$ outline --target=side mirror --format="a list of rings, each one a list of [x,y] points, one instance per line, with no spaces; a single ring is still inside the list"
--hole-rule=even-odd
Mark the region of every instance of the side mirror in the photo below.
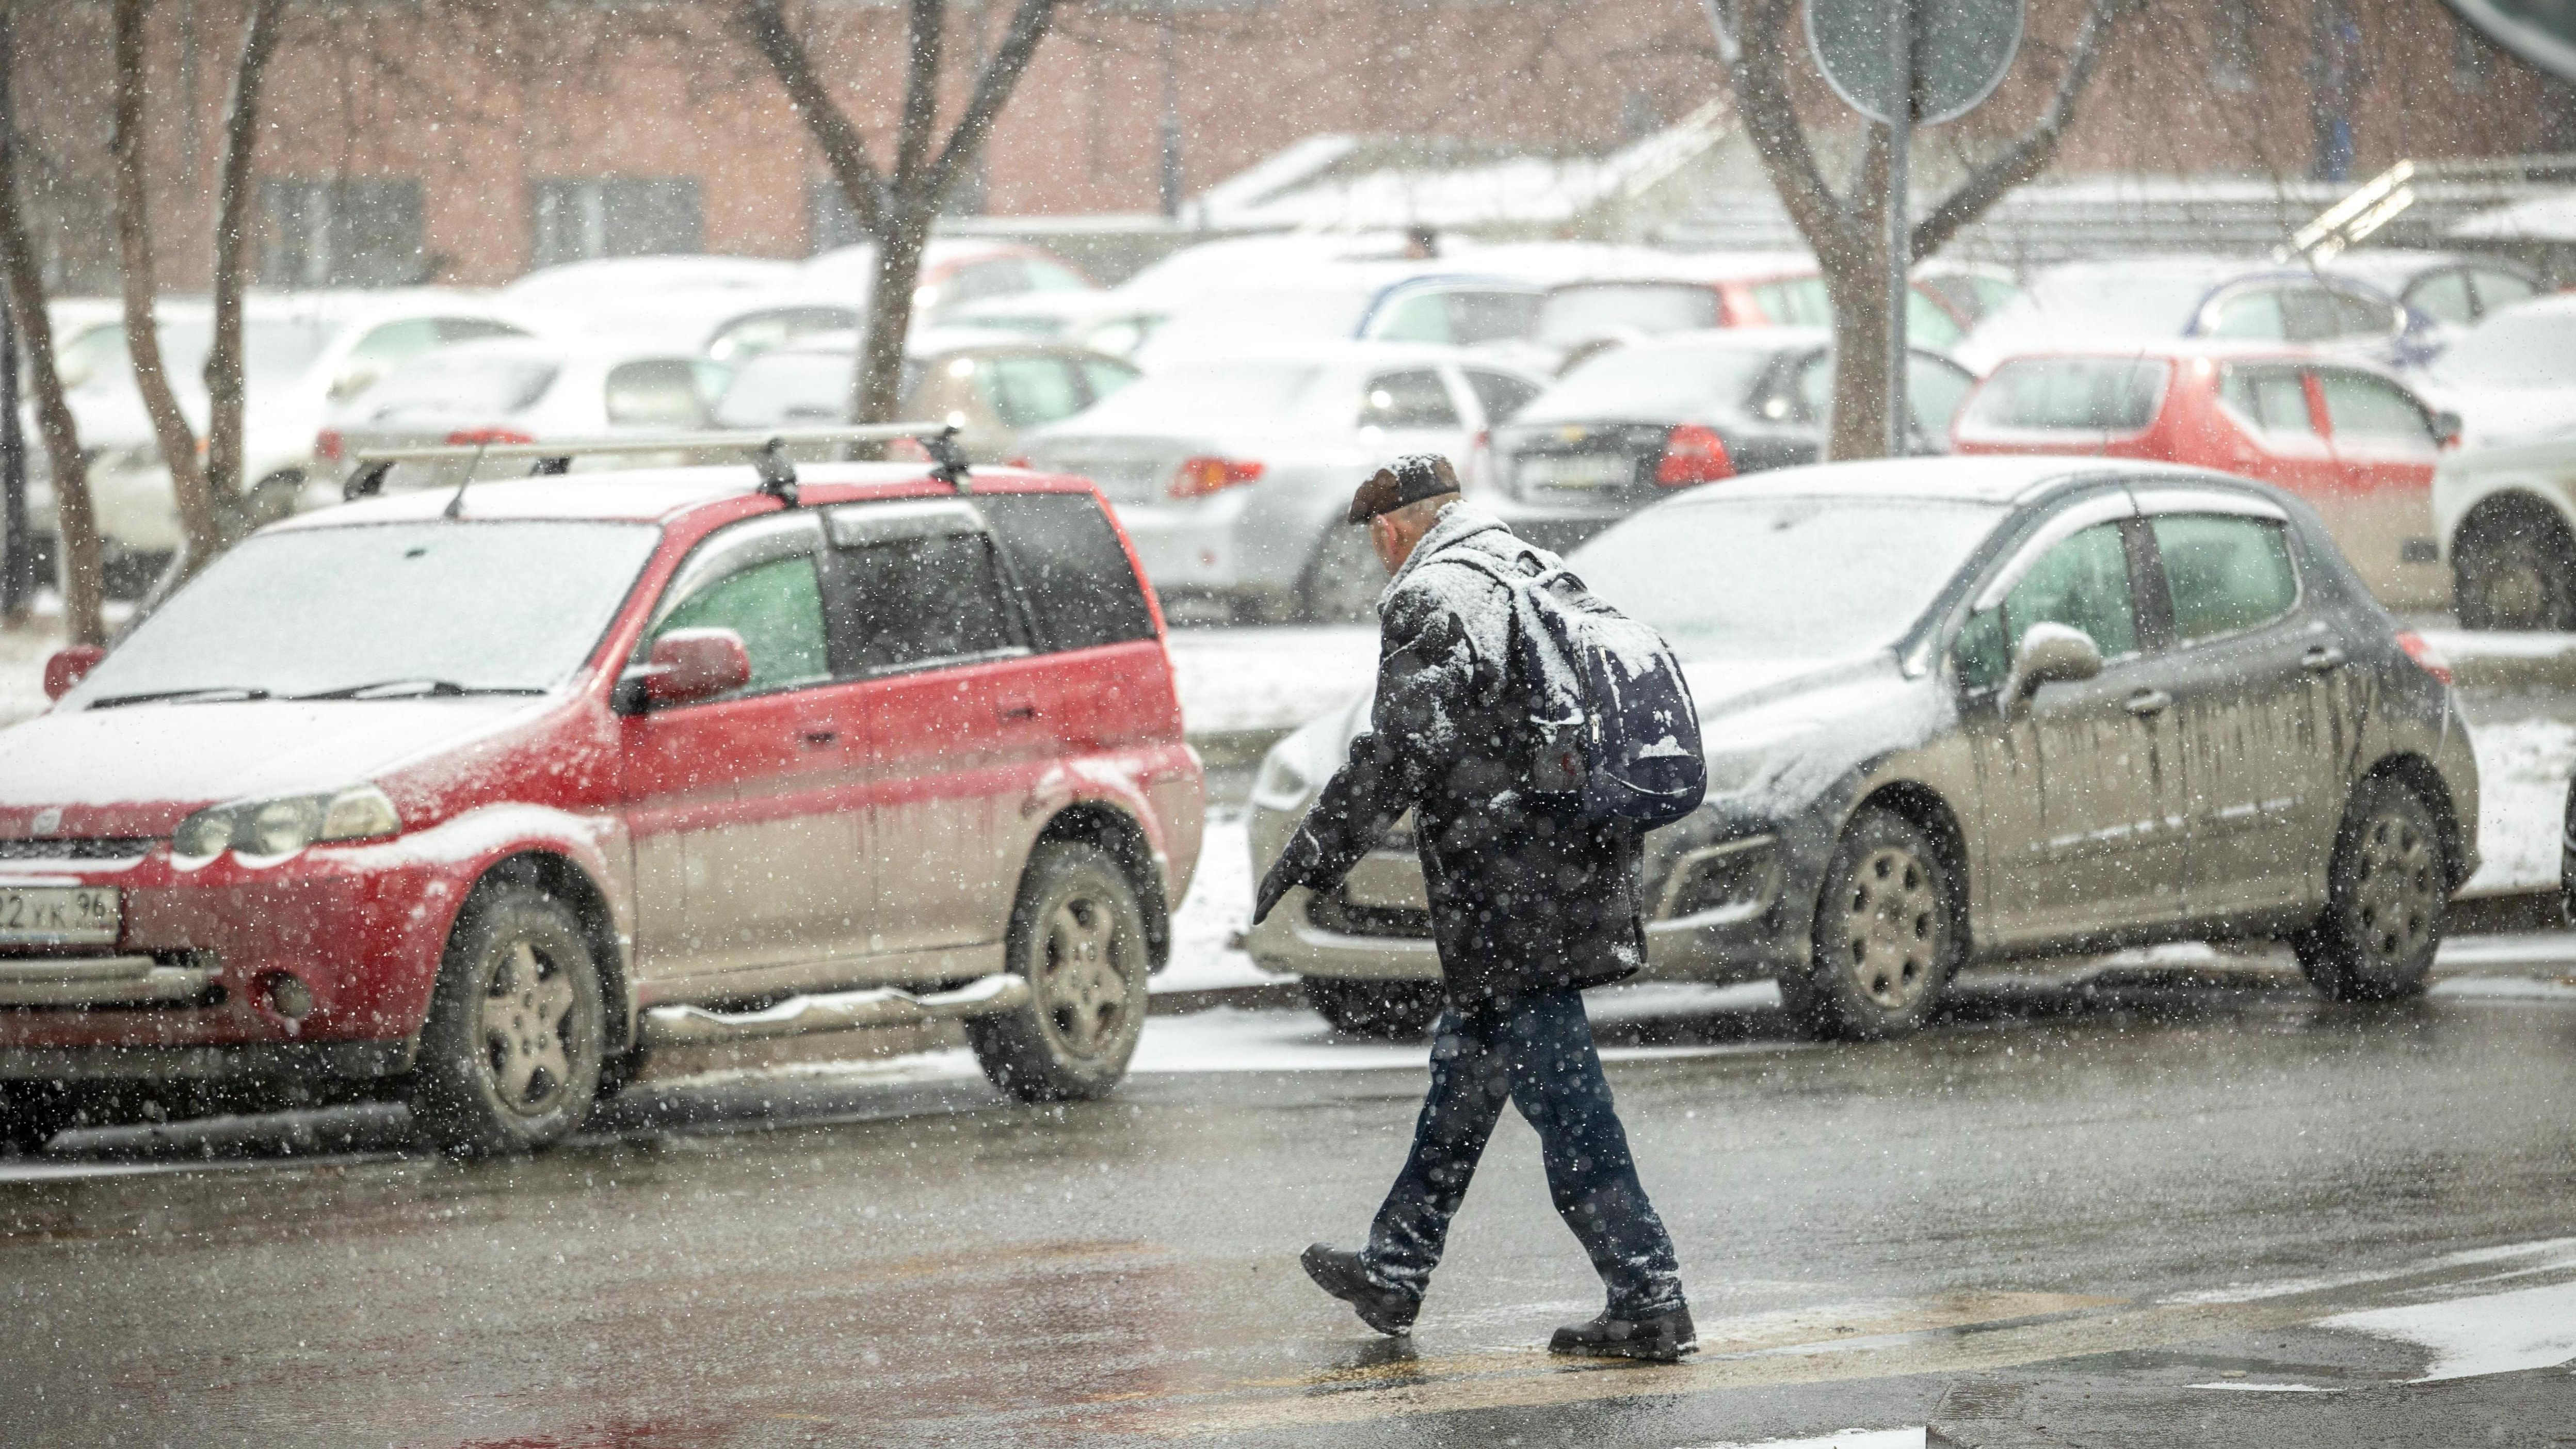
[[[2463,416],[2455,410],[2443,410],[2435,414],[2433,424],[2437,445],[2440,449],[2447,450],[2459,447],[2463,439],[2465,426]]]
[[[736,631],[723,628],[678,629],[655,639],[644,665],[629,670],[620,680],[620,707],[634,713],[697,702],[740,689],[751,680],[751,666],[744,643]]]
[[[2016,718],[2039,687],[2046,683],[2086,681],[2100,675],[2104,661],[2094,641],[2082,632],[2064,624],[2045,622],[2031,626],[2016,650],[1998,704],[2005,719]]]
[[[48,658],[43,671],[43,689],[49,699],[58,700],[81,682],[106,656],[106,650],[97,645],[77,644],[59,650]]]

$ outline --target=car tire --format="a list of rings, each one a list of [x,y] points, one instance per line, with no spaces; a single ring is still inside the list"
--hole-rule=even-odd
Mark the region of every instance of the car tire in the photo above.
[[[1950,872],[1927,833],[1894,812],[1869,807],[1855,815],[1835,847],[1818,900],[1810,958],[1804,971],[1785,974],[1778,983],[1789,1015],[1818,1037],[1878,1041],[1906,1034],[1923,1026],[1937,1009],[1955,964],[1965,924]]]
[[[1375,623],[1376,604],[1387,583],[1386,571],[1377,558],[1366,528],[1345,525],[1338,520],[1328,525],[1301,579],[1299,595],[1304,621],[1315,624]]]
[[[604,989],[590,946],[572,910],[539,890],[516,885],[484,890],[470,900],[451,936],[422,1037],[408,1096],[416,1123],[442,1149],[460,1156],[521,1154],[559,1142],[581,1126],[598,1096],[606,1055]]]
[[[2337,1001],[2385,1001],[2417,994],[2424,990],[2445,922],[2449,889],[2443,843],[2432,811],[2411,788],[2391,777],[2366,779],[2354,793],[2338,836],[2328,874],[2328,903],[2315,925],[2291,940],[2303,973],[2324,994]]]
[[[2455,611],[2463,628],[2478,630],[2576,630],[2576,550],[2555,523],[2489,522],[2469,530],[2454,548],[2453,575]]]
[[[1023,876],[1006,939],[1007,970],[1030,981],[1030,1000],[1016,1011],[967,1019],[968,1038],[983,1072],[997,1088],[1025,1102],[1095,1099],[1112,1091],[1124,1076],[1148,1010],[1149,938],[1134,886],[1115,858],[1097,846],[1053,841],[1037,847]]]
[[[1442,985],[1432,982],[1365,980],[1306,977],[1300,983],[1310,1003],[1334,1030],[1343,1035],[1389,1041],[1416,1041],[1426,1036],[1447,1002]]]
[[[77,1106],[70,1093],[57,1082],[41,1081],[0,1082],[0,1141],[23,1155],[37,1154],[56,1136],[74,1125],[78,1115]]]

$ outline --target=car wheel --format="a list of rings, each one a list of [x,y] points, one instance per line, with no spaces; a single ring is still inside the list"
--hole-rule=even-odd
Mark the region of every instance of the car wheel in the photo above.
[[[1943,994],[1963,931],[1949,873],[1928,836],[1911,822],[1889,811],[1865,808],[1846,829],[1829,864],[1818,905],[1810,961],[1805,971],[1784,977],[1779,985],[1789,1013],[1817,1035],[1849,1039],[1881,1039],[1909,1033],[1928,1021]]]
[[[2490,523],[2469,532],[2454,549],[2455,610],[2464,628],[2483,630],[2576,630],[2576,562],[2564,533],[2555,527]]]
[[[983,1070],[996,1087],[1026,1102],[1089,1099],[1106,1095],[1122,1079],[1147,1015],[1148,945],[1144,919],[1132,884],[1113,856],[1094,846],[1062,842],[1043,844],[1033,853],[1012,915],[1006,945],[1008,969],[1031,982],[1030,1001],[1017,1011],[967,1020],[970,1043]]]
[[[2383,777],[2366,781],[2356,790],[2338,836],[2328,876],[2328,904],[2315,925],[2291,942],[2304,973],[2327,996],[2342,1001],[2393,999],[2422,992],[2442,934],[2449,887],[2443,848],[2434,815],[2411,788],[2396,780]]]
[[[69,1092],[56,1082],[25,1081],[0,1083],[0,1141],[22,1154],[31,1155],[41,1151],[55,1137],[75,1124],[78,1109]]]
[[[527,1152],[560,1141],[582,1125],[598,1095],[606,1052],[604,991],[592,952],[573,912],[552,897],[526,886],[507,886],[477,894],[469,903],[450,941],[424,1030],[409,1097],[416,1122],[444,1149],[464,1156]]]
[[[1337,1032],[1352,1036],[1395,1041],[1417,1041],[1427,1034],[1446,1003],[1445,990],[1437,983],[1425,982],[1336,979],[1307,977],[1300,983],[1311,1004]]]
[[[1376,556],[1366,529],[1335,522],[1329,525],[1306,569],[1299,593],[1306,622],[1321,624],[1373,623],[1376,619],[1376,604],[1387,583],[1386,571]]]

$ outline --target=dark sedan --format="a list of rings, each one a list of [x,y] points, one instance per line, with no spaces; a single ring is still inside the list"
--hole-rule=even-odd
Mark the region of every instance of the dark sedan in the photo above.
[[[1832,390],[1831,336],[1818,328],[1734,328],[1669,334],[1595,356],[1570,372],[1493,436],[1487,503],[1531,541],[1561,552],[1674,491],[1775,468],[1815,462],[1821,455]],[[1952,417],[1975,379],[1936,354],[1917,352],[1908,375],[1909,399],[1918,452],[1944,451]]]
[[[2285,938],[2317,986],[2341,1000],[2419,992],[2442,932],[2447,898],[2475,869],[2478,776],[2442,662],[2376,604],[2307,507],[2267,485],[2167,464],[2037,457],[1889,461],[1787,470],[1674,499],[1596,538],[1569,561],[1599,594],[1663,631],[1684,659],[1703,718],[1710,795],[1701,810],[1649,837],[1644,876],[1650,978],[1718,982],[1774,977],[1790,1010],[1821,1033],[1868,1037],[1903,1033],[1928,1019],[1959,966],[2176,939]],[[1249,935],[1249,951],[1269,969],[1302,975],[1316,1005],[1346,1029],[1418,1029],[1438,1000],[1419,861],[1392,844],[1363,860],[1331,894],[1294,893]],[[1365,700],[1311,724],[1270,753],[1253,792],[1252,851],[1266,865],[1367,716]]]

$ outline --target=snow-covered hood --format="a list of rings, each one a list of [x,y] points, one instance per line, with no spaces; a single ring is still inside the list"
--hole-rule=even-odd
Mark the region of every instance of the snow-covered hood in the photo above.
[[[509,718],[547,703],[527,696],[425,700],[271,701],[147,705],[50,713],[0,733],[0,838],[33,834],[162,836],[195,809],[219,802],[329,790],[378,779],[390,771],[466,746]],[[37,831],[35,816],[59,808],[62,823]]]

